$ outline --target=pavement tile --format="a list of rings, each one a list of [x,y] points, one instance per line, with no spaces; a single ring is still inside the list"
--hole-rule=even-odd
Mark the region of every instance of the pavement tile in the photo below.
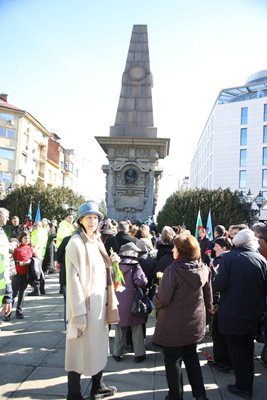
[[[26,319],[20,320],[13,319],[9,322],[1,323],[0,340],[0,362],[5,366],[0,375],[0,400],[12,399],[29,400],[61,400],[65,398],[67,390],[67,375],[64,369],[65,339],[63,316],[63,297],[58,292],[58,274],[46,276],[46,295],[38,297],[26,297],[23,311]],[[130,352],[125,354],[121,362],[116,362],[109,354],[107,366],[104,371],[104,378],[106,383],[117,387],[118,393],[109,399],[142,400],[164,400],[168,392],[165,371],[161,349],[153,345],[152,340],[155,322],[155,316],[149,316],[147,326],[146,346],[147,358],[145,362],[138,364],[134,363],[134,354]],[[198,347],[198,352],[207,394],[209,400],[237,400],[237,397],[227,392],[226,388],[228,383],[233,383],[234,379],[233,373],[225,374],[207,365],[207,353],[212,354],[212,338],[207,334],[204,340]],[[253,400],[267,400],[267,369],[260,360],[260,355],[263,345],[255,343],[255,390]],[[192,400],[192,394],[184,366],[183,368],[184,388],[184,400]],[[82,377],[82,393],[88,397],[92,380],[87,377]],[[112,326],[110,332],[110,349],[112,350],[115,332]],[[32,289],[28,288],[28,292]]]
[[[12,365],[14,369],[17,368],[17,365],[30,366],[39,366],[42,362],[48,355],[51,350],[42,348],[43,349],[28,347],[24,347],[8,345],[4,347],[4,352],[0,354],[0,362],[1,366],[4,363]]]
[[[33,367],[21,365],[16,365],[16,366],[5,363],[3,368],[1,368],[0,381],[0,399],[2,400],[10,398],[12,394],[16,392],[21,384],[22,381],[24,381],[33,369]],[[2,367],[2,361],[1,364]]]
[[[62,334],[57,332],[44,332],[40,331],[32,332],[26,331],[28,332],[22,332],[24,333],[14,335],[11,341],[10,342],[11,345],[19,347],[35,347],[37,348],[41,346],[42,347],[52,348],[56,346],[56,345],[62,338]]]

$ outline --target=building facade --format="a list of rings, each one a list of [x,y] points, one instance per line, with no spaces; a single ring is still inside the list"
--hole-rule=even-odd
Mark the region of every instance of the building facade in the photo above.
[[[76,168],[73,168],[73,179],[69,179],[70,171],[65,168],[69,155],[70,150],[65,150],[59,143],[59,137],[48,130],[35,118],[28,112],[12,105],[8,102],[6,94],[0,94],[0,196],[3,197],[14,187],[28,184],[32,185],[38,182],[45,186],[49,185],[54,186],[67,186],[74,190],[76,185],[74,183],[77,176]]]
[[[267,70],[253,74],[249,77],[245,85],[222,90],[218,96],[199,140],[191,162],[190,173],[190,188],[205,188],[210,189],[229,188],[233,191],[237,190],[246,193],[250,189],[255,196],[261,191],[267,200]]]

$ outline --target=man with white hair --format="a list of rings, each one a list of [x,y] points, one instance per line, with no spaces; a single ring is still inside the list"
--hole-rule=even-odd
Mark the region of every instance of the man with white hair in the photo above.
[[[214,289],[220,291],[220,304],[218,314],[219,332],[224,335],[225,340],[232,363],[236,381],[235,384],[229,384],[227,388],[229,392],[237,396],[247,399],[251,399],[253,390],[254,366],[254,341],[257,330],[258,320],[263,313],[265,308],[265,298],[267,294],[267,264],[265,259],[261,256],[257,250],[258,246],[257,240],[252,230],[248,229],[241,229],[233,239],[234,249],[222,255],[222,262],[218,269],[214,284]]]
[[[2,312],[4,319],[8,317],[11,312],[12,308],[12,290],[9,271],[9,242],[7,237],[3,229],[9,217],[9,211],[4,208],[0,208],[0,308],[2,305]]]

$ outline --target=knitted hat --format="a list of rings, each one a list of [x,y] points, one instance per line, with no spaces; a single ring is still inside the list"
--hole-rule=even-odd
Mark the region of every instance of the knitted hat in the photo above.
[[[244,246],[245,247],[249,246],[250,247],[255,247],[256,250],[257,246],[257,240],[255,236],[253,231],[249,229],[243,229],[239,231],[233,239],[232,242],[236,247]]]
[[[138,253],[141,252],[141,249],[134,244],[133,242],[130,242],[126,244],[121,246],[120,250],[120,254],[121,256],[138,257]]]
[[[81,205],[78,209],[76,220],[77,221],[86,216],[89,215],[94,214],[92,215],[97,215],[100,221],[103,219],[103,214],[100,212],[97,204],[93,202],[89,202]]]

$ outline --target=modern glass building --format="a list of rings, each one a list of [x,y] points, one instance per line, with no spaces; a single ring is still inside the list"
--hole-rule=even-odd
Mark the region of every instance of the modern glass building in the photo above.
[[[246,193],[249,189],[256,197],[260,189],[267,200],[267,70],[263,70],[250,76],[245,85],[221,90],[216,100],[199,140],[191,162],[190,175],[190,188],[206,188],[210,189],[229,188],[233,191],[238,190]]]

